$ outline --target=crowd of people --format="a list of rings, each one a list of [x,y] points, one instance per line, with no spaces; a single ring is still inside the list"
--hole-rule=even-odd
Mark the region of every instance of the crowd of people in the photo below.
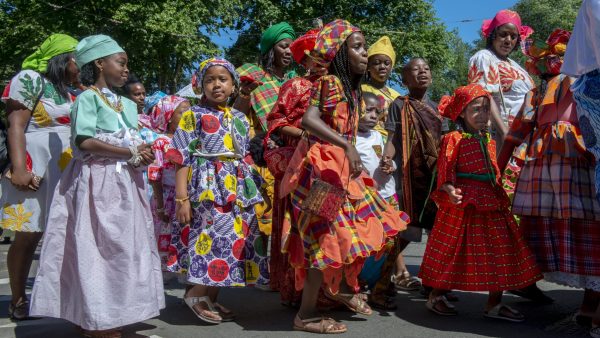
[[[361,29],[340,18],[297,37],[294,28],[284,22],[271,26],[261,34],[259,63],[236,66],[223,58],[207,58],[191,78],[192,94],[147,93],[143,83],[128,70],[128,54],[107,35],[94,35],[78,40],[63,34],[52,34],[24,63],[1,95],[7,111],[10,165],[0,178],[0,226],[16,232],[7,260],[12,296],[8,314],[14,321],[46,316],[72,321],[85,337],[121,337],[121,327],[155,317],[165,306],[163,282],[176,277],[185,287],[183,301],[201,322],[215,324],[235,320],[235,305],[218,301],[221,288],[251,286],[280,292],[282,305],[298,309],[290,325],[295,330],[326,334],[347,332],[345,324],[322,314],[340,306],[359,314],[371,315],[374,308],[394,311],[396,290],[423,293],[428,310],[440,316],[457,316],[455,290],[490,292],[482,314],[493,319],[520,323],[526,316],[501,301],[505,290],[541,304],[554,301],[535,285],[540,279],[586,290],[576,320],[590,327],[590,335],[600,338],[600,150],[596,141],[600,136],[600,0],[584,0],[572,32],[558,26],[544,42],[531,40],[532,31],[514,11],[502,10],[481,26],[487,45],[471,57],[465,84],[435,103],[427,94],[434,77],[425,58],[403,58],[400,77],[406,92],[403,96],[387,83],[398,60],[390,38],[384,35],[369,47]],[[408,271],[401,252],[412,242],[421,242],[425,230],[429,235],[418,278]],[[36,249],[43,236],[40,261],[30,301],[26,294],[26,282]],[[522,51],[528,60],[523,66],[509,57]]]

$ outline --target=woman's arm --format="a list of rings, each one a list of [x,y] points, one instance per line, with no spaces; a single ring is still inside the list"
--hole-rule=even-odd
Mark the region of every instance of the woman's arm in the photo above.
[[[503,140],[508,132],[508,128],[505,124],[501,117],[500,110],[493,97],[490,101],[491,119],[492,125],[499,134],[500,138],[499,139]]]
[[[17,101],[10,99],[7,102],[8,126],[8,138],[9,154],[11,162],[11,183],[20,190],[27,190],[31,184],[36,191],[40,184],[33,180],[33,175],[26,170],[26,141],[25,130],[31,117],[31,111]]]
[[[326,142],[330,143],[344,149],[349,161],[350,171],[352,177],[357,177],[362,171],[362,162],[358,153],[354,146],[343,137],[338,134],[327,125],[321,118],[321,113],[317,107],[311,105],[306,112],[302,120],[302,127],[311,134]]]
[[[130,159],[133,155],[129,149],[129,148],[114,146],[94,138],[85,136],[77,136],[76,139],[80,149],[88,152],[102,156],[126,160]],[[142,144],[137,147],[138,151],[142,158],[141,164],[148,165],[154,161],[154,156],[150,144]]]
[[[279,127],[278,131],[280,135],[284,135],[296,138],[300,138],[304,132],[303,129],[298,128],[290,126],[285,126],[280,128]]]

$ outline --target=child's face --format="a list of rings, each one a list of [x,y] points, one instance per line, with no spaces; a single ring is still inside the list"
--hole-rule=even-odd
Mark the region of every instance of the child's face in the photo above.
[[[379,100],[375,98],[370,97],[364,99],[365,105],[365,111],[363,115],[359,121],[359,130],[362,132],[367,132],[375,127],[379,119],[379,117],[382,111]]]
[[[376,81],[381,83],[385,83],[388,79],[391,73],[392,69],[392,61],[390,57],[386,55],[380,54],[371,56],[368,60],[368,71],[371,78]]]
[[[432,82],[432,78],[430,69],[428,65],[425,60],[421,59],[413,59],[404,68],[402,74],[402,81],[405,86],[410,90],[419,89],[426,89],[430,86]]]
[[[463,119],[469,131],[481,131],[487,127],[490,115],[490,103],[488,97],[479,97],[468,104],[460,115]]]
[[[183,101],[185,102],[180,103],[176,109],[175,110],[169,122],[168,127],[168,131],[173,134],[176,130],[178,126],[183,113],[188,110],[189,110],[191,106],[189,102],[187,101]]]
[[[225,104],[233,92],[234,88],[233,78],[230,72],[224,66],[212,66],[207,70],[202,83],[204,96],[209,103],[217,106]]]
[[[128,63],[128,58],[126,52],[120,52],[95,61],[97,66],[101,70],[101,74],[103,74],[106,84],[111,87],[122,87],[126,82],[128,78],[129,72],[127,65]]]
[[[361,75],[365,74],[367,68],[368,62],[368,55],[366,47],[366,42],[363,34],[359,32],[355,32],[349,36],[346,40],[346,48],[348,48],[348,54],[350,66],[350,71],[355,75]]]

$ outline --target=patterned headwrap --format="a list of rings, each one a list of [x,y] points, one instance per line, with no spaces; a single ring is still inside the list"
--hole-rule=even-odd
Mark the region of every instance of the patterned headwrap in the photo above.
[[[48,61],[52,58],[61,54],[67,53],[75,51],[78,41],[70,36],[63,34],[52,34],[37,48],[35,52],[27,57],[22,64],[22,69],[29,69],[41,73],[46,73]]]
[[[392,45],[390,38],[387,36],[383,36],[368,49],[368,56],[369,58],[374,55],[386,55],[391,59],[392,63],[392,68],[395,64],[396,60],[396,54]]]
[[[494,29],[503,25],[510,23],[515,25],[518,31],[522,41],[523,41],[535,31],[531,27],[522,25],[521,20],[519,14],[513,11],[509,10],[502,10],[497,13],[493,19],[484,20],[481,29],[483,34],[487,39],[494,30]]]
[[[163,98],[167,96],[167,94],[161,91],[158,91],[152,94],[153,95],[146,96],[144,103],[144,114],[149,114],[149,113],[154,106]]]
[[[201,63],[198,69],[192,77],[192,86],[196,94],[201,95],[203,92],[202,87],[203,79],[208,69],[214,66],[221,66],[225,68],[229,71],[233,78],[234,85],[239,88],[239,76],[234,67],[230,62],[224,59],[218,58],[209,58]]]
[[[164,133],[167,129],[172,116],[179,105],[184,102],[188,102],[188,100],[184,98],[173,95],[169,95],[160,99],[156,105],[155,104],[150,113],[150,118],[151,126],[153,130],[159,133]]]
[[[325,25],[319,33],[316,40],[315,46],[312,53],[318,59],[325,65],[328,66],[333,60],[335,56],[348,37],[355,32],[360,32],[360,29],[350,24],[347,20],[337,19]]]
[[[563,57],[565,53],[567,44],[571,36],[571,32],[558,28],[552,32],[546,41],[545,45],[536,45],[532,39],[527,39],[525,43],[524,52],[528,58],[526,62],[526,69],[530,74],[537,75],[547,74],[551,75],[555,75],[559,74],[563,63]]]
[[[310,51],[312,51],[315,45],[318,33],[319,33],[320,29],[312,29],[292,42],[290,46],[290,49],[295,62],[302,65],[305,58]]]
[[[280,22],[280,23],[273,25],[264,31],[261,37],[260,44],[260,51],[262,56],[272,49],[274,45],[278,43],[278,42],[287,38],[294,40],[296,38],[294,30],[292,26],[286,22]]]
[[[470,84],[468,85],[457,88],[452,96],[443,96],[440,101],[438,108],[441,115],[455,121],[469,103],[477,98],[484,96],[490,98],[490,94],[486,91],[478,84]]]

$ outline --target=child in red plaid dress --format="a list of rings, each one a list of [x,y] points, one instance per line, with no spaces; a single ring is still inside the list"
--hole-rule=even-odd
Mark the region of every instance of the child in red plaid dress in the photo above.
[[[420,273],[423,283],[434,288],[429,297],[427,308],[438,315],[456,315],[457,311],[447,301],[444,295],[447,290],[490,291],[484,315],[491,318],[519,322],[524,320],[524,316],[516,310],[501,303],[502,291],[525,287],[540,279],[541,275],[531,252],[528,248],[509,208],[509,199],[499,183],[500,173],[496,161],[495,143],[486,130],[490,113],[490,95],[478,84],[471,84],[457,89],[452,97],[445,96],[439,104],[440,114],[456,121],[462,130],[452,132],[444,136],[438,160],[438,189],[430,195],[439,208],[433,229],[429,238]]]

